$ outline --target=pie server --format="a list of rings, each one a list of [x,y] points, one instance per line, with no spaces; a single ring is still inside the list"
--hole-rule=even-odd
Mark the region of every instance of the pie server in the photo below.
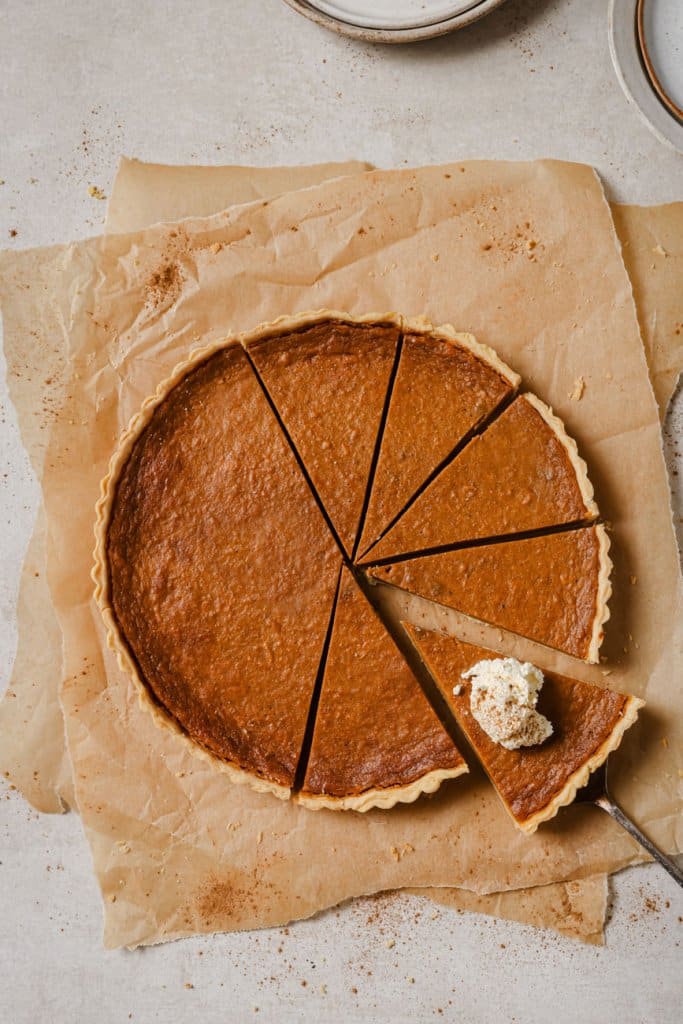
[[[649,839],[623,811],[614,800],[609,791],[607,777],[607,761],[593,773],[588,784],[580,792],[576,802],[593,803],[607,813],[633,837],[674,879],[683,888],[683,872],[672,859],[667,856]]]

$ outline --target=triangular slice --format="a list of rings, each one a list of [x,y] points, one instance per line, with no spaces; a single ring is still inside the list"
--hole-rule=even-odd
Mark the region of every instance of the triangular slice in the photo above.
[[[558,533],[444,552],[371,568],[368,573],[373,577],[564,652],[596,663],[603,634],[603,625],[609,616],[607,604],[611,591],[609,580],[611,564],[608,554],[609,541],[604,526],[598,525]]]
[[[471,335],[457,334],[446,327],[435,329],[425,323],[423,332],[415,329],[405,334],[359,549],[363,553],[394,520],[424,482],[450,454],[470,431],[479,426],[519,383],[519,377],[489,349],[477,343]],[[413,328],[420,326],[417,321],[408,321]]]
[[[574,441],[567,435],[561,422],[536,396],[529,394],[517,398],[483,433],[471,440],[459,455],[442,471],[391,529],[367,555],[372,561],[481,538],[493,538],[565,524],[591,520],[597,516],[592,487]]]
[[[617,748],[625,732],[634,722],[643,703],[640,699],[614,692],[552,672],[546,672],[537,708],[553,725],[553,734],[540,745],[509,750],[492,740],[473,716],[470,706],[471,683],[461,675],[480,661],[500,658],[494,652],[448,637],[418,629],[404,623],[404,627],[438,686],[516,825],[526,833],[533,833],[540,823],[553,817],[559,808],[572,802],[578,789],[587,783],[589,775],[605,761],[609,753]]]
[[[305,779],[299,799],[308,806],[365,811],[373,807],[389,808],[398,802],[412,802],[422,793],[435,791],[444,779],[455,777],[467,771],[466,763],[434,712],[421,687],[348,570],[344,568],[342,577]]]
[[[393,323],[369,322],[346,322],[321,313],[313,323],[307,314],[301,323],[295,318],[285,324],[277,323],[243,340],[273,402],[347,554],[351,555],[361,517],[389,382],[394,364],[400,329]]]

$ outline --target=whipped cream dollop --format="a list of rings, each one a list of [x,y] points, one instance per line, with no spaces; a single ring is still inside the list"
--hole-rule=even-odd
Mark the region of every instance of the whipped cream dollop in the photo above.
[[[490,738],[509,750],[540,744],[552,734],[553,728],[549,720],[536,710],[538,696],[544,681],[543,673],[531,663],[522,663],[512,657],[481,661],[462,674],[462,678],[471,680],[470,705],[473,716]],[[460,688],[455,686],[454,692],[458,692]]]

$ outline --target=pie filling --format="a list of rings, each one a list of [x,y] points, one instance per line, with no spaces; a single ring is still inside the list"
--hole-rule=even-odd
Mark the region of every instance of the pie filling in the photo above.
[[[534,396],[524,395],[517,398],[501,412],[485,431],[474,436],[469,442],[405,511],[398,521],[365,556],[364,560],[381,561],[406,553],[470,543],[479,539],[545,531],[568,524],[589,521],[597,517],[597,510],[583,461],[559,420]]]
[[[349,570],[343,569],[331,638],[323,676],[320,700],[301,795],[302,802],[333,807],[335,801],[344,801],[347,808],[365,809],[377,791],[403,791],[402,800],[412,800],[422,791],[421,780],[429,780],[438,772],[439,779],[456,776],[467,770],[466,764],[427,699],[424,692]]]
[[[394,315],[359,318],[325,311],[282,319],[223,345],[197,352],[147,401],[120,441],[98,504],[95,592],[120,662],[136,683],[144,706],[236,779],[314,807],[365,810],[411,800],[468,769],[453,740],[363,592],[363,580],[388,582],[591,661],[597,657],[609,592],[608,542],[602,525],[570,529],[572,517],[594,520],[597,514],[584,464],[554,414],[533,396],[513,397],[520,379],[493,354],[468,336]],[[493,779],[517,822],[532,820],[553,799],[542,774],[529,764],[522,798]],[[583,706],[569,682],[552,680],[538,704],[552,703],[550,721],[562,725],[563,705],[574,713]],[[578,756],[602,735],[583,714]],[[432,555],[410,555],[436,541],[457,547]],[[625,714],[622,695],[610,695],[612,716]],[[492,530],[512,533],[506,542],[482,543]],[[462,708],[446,695],[452,713],[465,732]],[[386,564],[357,566],[368,550]]]
[[[370,576],[487,622],[587,661],[597,662],[603,625],[608,616],[609,576],[611,565],[607,552],[608,540],[603,525],[593,526],[453,550],[372,567],[368,571]]]

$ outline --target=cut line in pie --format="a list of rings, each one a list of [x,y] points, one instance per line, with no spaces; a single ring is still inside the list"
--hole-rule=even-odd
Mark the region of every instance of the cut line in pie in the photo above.
[[[600,524],[550,533],[573,518],[597,516],[583,464],[553,415],[531,395],[513,400],[519,378],[489,350],[465,335],[393,314],[356,317],[332,310],[288,316],[190,355],[145,403],[120,440],[98,501],[94,579],[111,646],[155,721],[232,778],[309,806],[362,810],[412,799],[467,770],[454,742],[363,592],[358,582],[388,581],[583,658],[597,658],[609,593],[608,537]],[[471,506],[463,502],[458,536],[475,546],[355,569],[351,557],[381,532],[387,544],[402,527],[401,513],[420,517],[445,475],[490,451],[491,465],[479,473],[480,501],[504,476],[504,443],[519,409],[526,427],[515,435],[530,452],[531,478],[538,480],[544,452],[550,452],[546,488],[536,488],[530,502],[510,500],[506,527],[514,538],[483,544]],[[502,528],[498,510],[490,509],[487,530]],[[417,535],[400,542],[410,553],[422,542]],[[530,521],[540,524],[541,536],[526,536]],[[428,395],[451,372],[442,395]],[[405,463],[406,480],[392,479]],[[411,398],[410,368],[417,377]],[[421,416],[414,428],[411,409]]]
[[[434,792],[445,779],[456,777],[467,771],[466,763],[428,701],[420,685],[349,570],[343,569],[316,719],[300,801],[308,806],[363,811],[376,807],[388,808],[399,802],[412,802],[423,793]]]
[[[346,554],[352,556],[359,527],[384,407],[399,340],[399,322],[390,316],[380,323],[375,321],[348,323],[338,319],[316,322],[305,316],[300,323],[275,324],[269,332],[261,330],[243,340],[247,351],[271,398],[283,425],[304,466]]]
[[[541,744],[509,751],[491,739],[473,716],[470,704],[471,683],[462,674],[481,661],[500,658],[495,652],[404,623],[404,627],[428,670],[439,688],[507,810],[519,828],[530,835],[539,825],[555,816],[560,808],[572,802],[578,790],[587,784],[589,777],[619,745],[627,729],[634,723],[643,704],[641,700],[552,672],[545,672],[537,708],[553,725],[553,734]]]
[[[214,755],[236,778],[286,798],[293,784],[341,562],[341,557],[240,345],[234,344],[180,368],[164,390],[165,398],[148,400],[119,445],[98,509],[97,594],[113,645],[126,671],[136,680],[145,705],[189,737],[204,751]],[[243,481],[258,478],[259,486],[246,491]]]
[[[434,329],[426,321],[415,319],[405,323],[397,372],[393,386],[361,539],[358,549],[362,555],[398,516],[424,483],[464,440],[514,393],[520,378],[489,349],[477,343],[470,334],[458,334],[446,328]]]
[[[585,462],[579,456],[576,444],[567,434],[561,421],[533,394],[518,396],[482,433],[474,437],[407,509],[396,524],[364,557],[364,561],[387,560],[407,552],[422,551],[480,539],[502,537],[592,520],[598,516]]]
[[[609,581],[611,563],[608,553],[609,543],[605,527],[600,524],[583,528],[453,550],[374,567],[368,571],[371,577],[459,611],[467,615],[590,662],[597,662],[605,623],[609,616],[607,603],[611,592]]]

